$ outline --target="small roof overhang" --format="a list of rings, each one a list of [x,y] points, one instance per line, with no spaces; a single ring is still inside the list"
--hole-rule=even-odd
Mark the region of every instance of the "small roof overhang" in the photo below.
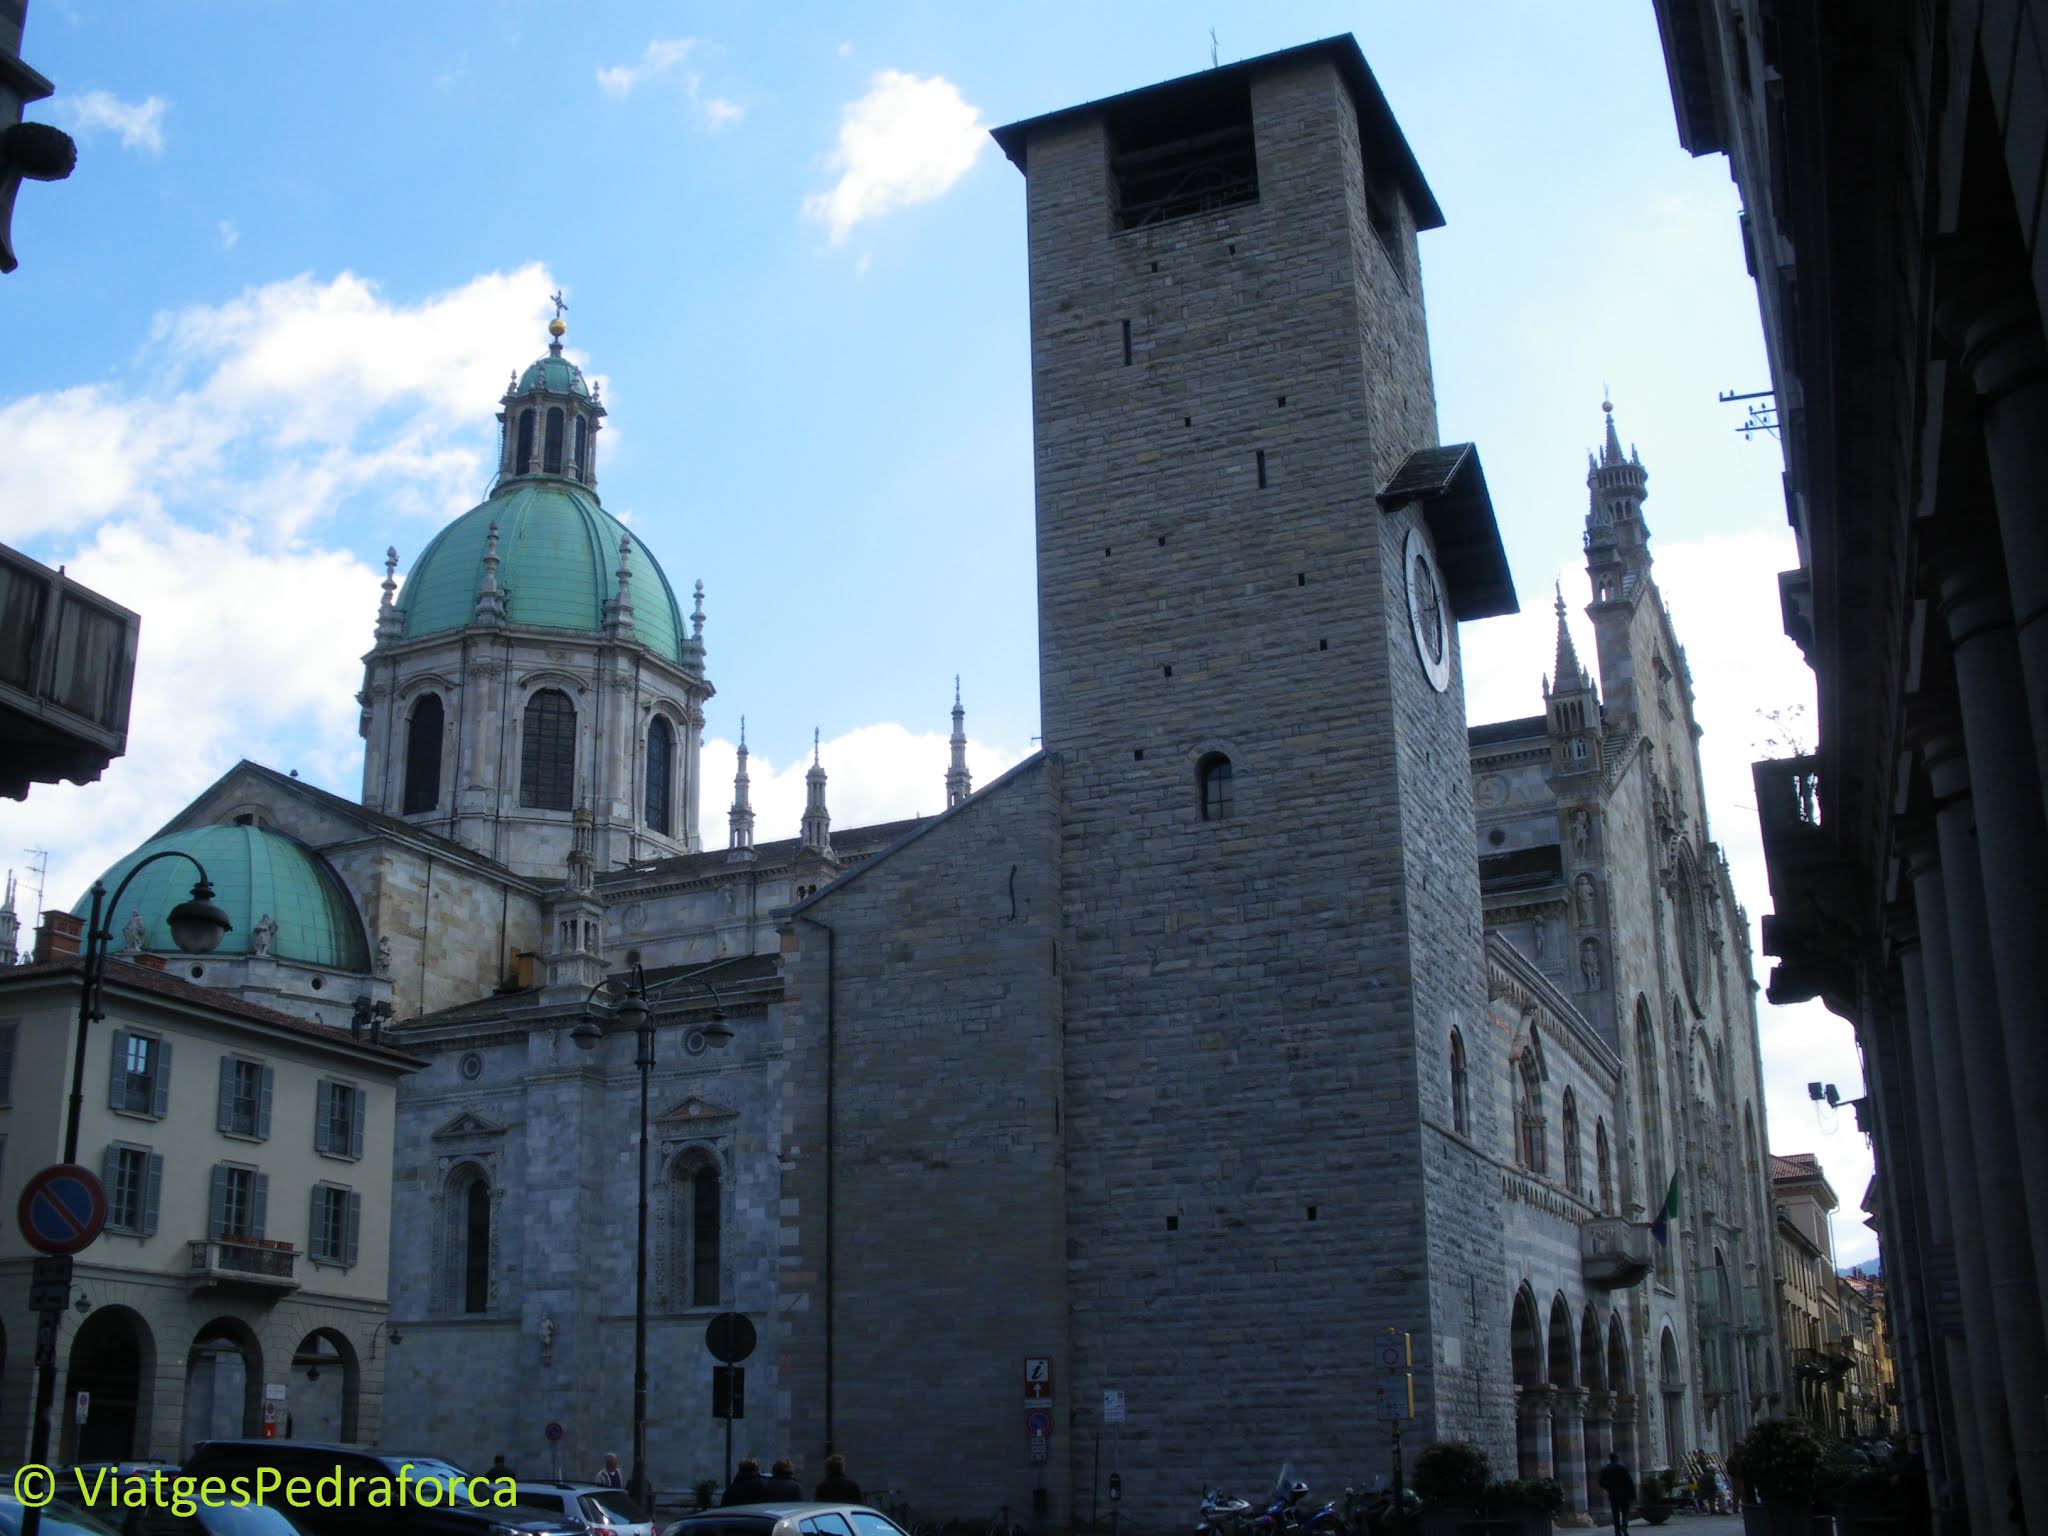
[[[1462,622],[1516,613],[1520,608],[1475,444],[1461,443],[1420,448],[1411,453],[1376,497],[1386,513],[1416,502],[1422,502],[1453,614]]]

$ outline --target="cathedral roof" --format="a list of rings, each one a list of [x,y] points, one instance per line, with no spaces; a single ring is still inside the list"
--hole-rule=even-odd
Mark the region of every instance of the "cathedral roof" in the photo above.
[[[226,912],[233,927],[220,940],[216,954],[252,954],[255,929],[267,915],[277,926],[268,952],[276,958],[353,972],[370,970],[369,947],[361,917],[340,877],[318,853],[284,832],[251,825],[223,824],[182,830],[152,838],[106,871],[100,880],[110,894],[146,859],[159,851],[176,850],[200,862],[213,886],[215,902]],[[189,861],[163,858],[140,871],[122,896],[119,911],[103,914],[102,925],[119,943],[132,914],[139,913],[145,925],[144,951],[176,953],[166,918],[172,907],[186,900],[198,873]],[[74,915],[87,916],[92,906],[89,892],[73,906]]]
[[[494,525],[499,531],[497,585],[502,590],[507,620],[514,626],[602,634],[607,602],[616,596],[623,524],[603,509],[592,489],[568,480],[521,478],[503,483],[491,498],[445,527],[416,559],[396,600],[402,639],[412,639],[460,630],[474,623],[489,534]],[[686,628],[676,597],[653,554],[636,539],[631,555],[634,638],[669,661],[681,662]]]

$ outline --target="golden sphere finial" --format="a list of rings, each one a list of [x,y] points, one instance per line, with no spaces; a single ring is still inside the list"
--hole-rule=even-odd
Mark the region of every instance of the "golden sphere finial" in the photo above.
[[[558,316],[548,323],[547,329],[552,336],[558,339],[566,333],[566,323]]]
[[[1604,399],[1601,406],[1602,412],[1611,415],[1614,408],[1611,400]]]

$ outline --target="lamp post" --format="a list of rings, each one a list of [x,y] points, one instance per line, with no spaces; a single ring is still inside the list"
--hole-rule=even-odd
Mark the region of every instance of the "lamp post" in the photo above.
[[[652,1513],[651,1491],[647,1484],[646,1447],[647,1391],[647,1299],[648,1179],[647,1156],[650,1080],[655,1061],[655,1027],[648,998],[687,981],[712,993],[714,1012],[701,1032],[710,1046],[723,1049],[735,1035],[725,1020],[718,990],[698,972],[684,973],[648,987],[642,965],[634,955],[622,1000],[613,1006],[596,1002],[597,993],[614,983],[610,977],[592,987],[585,1000],[582,1019],[571,1031],[577,1047],[592,1051],[604,1040],[607,1020],[636,1031],[635,1065],[639,1074],[638,1196],[635,1281],[631,1493],[648,1515]]]
[[[187,954],[210,954],[233,925],[224,911],[213,902],[214,892],[203,866],[195,857],[178,850],[162,850],[136,863],[108,899],[102,881],[94,883],[82,957],[83,971],[65,1135],[64,1163],[76,1163],[80,1131],[87,1038],[90,1024],[106,1017],[101,1007],[103,974],[112,933],[102,924],[117,908],[129,884],[144,867],[164,858],[184,858],[199,872],[189,900],[173,908],[166,918],[176,945]],[[30,1464],[48,1463],[56,1370],[54,1359],[38,1365]],[[41,1507],[32,1505],[23,1511],[21,1536],[39,1536]]]

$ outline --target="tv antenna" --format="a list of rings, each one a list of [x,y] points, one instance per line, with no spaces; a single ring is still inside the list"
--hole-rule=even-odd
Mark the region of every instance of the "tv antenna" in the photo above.
[[[1211,46],[1211,64],[1212,68],[1218,67],[1219,61],[1219,47],[1216,29],[1212,26],[1209,30],[1209,35]]]

